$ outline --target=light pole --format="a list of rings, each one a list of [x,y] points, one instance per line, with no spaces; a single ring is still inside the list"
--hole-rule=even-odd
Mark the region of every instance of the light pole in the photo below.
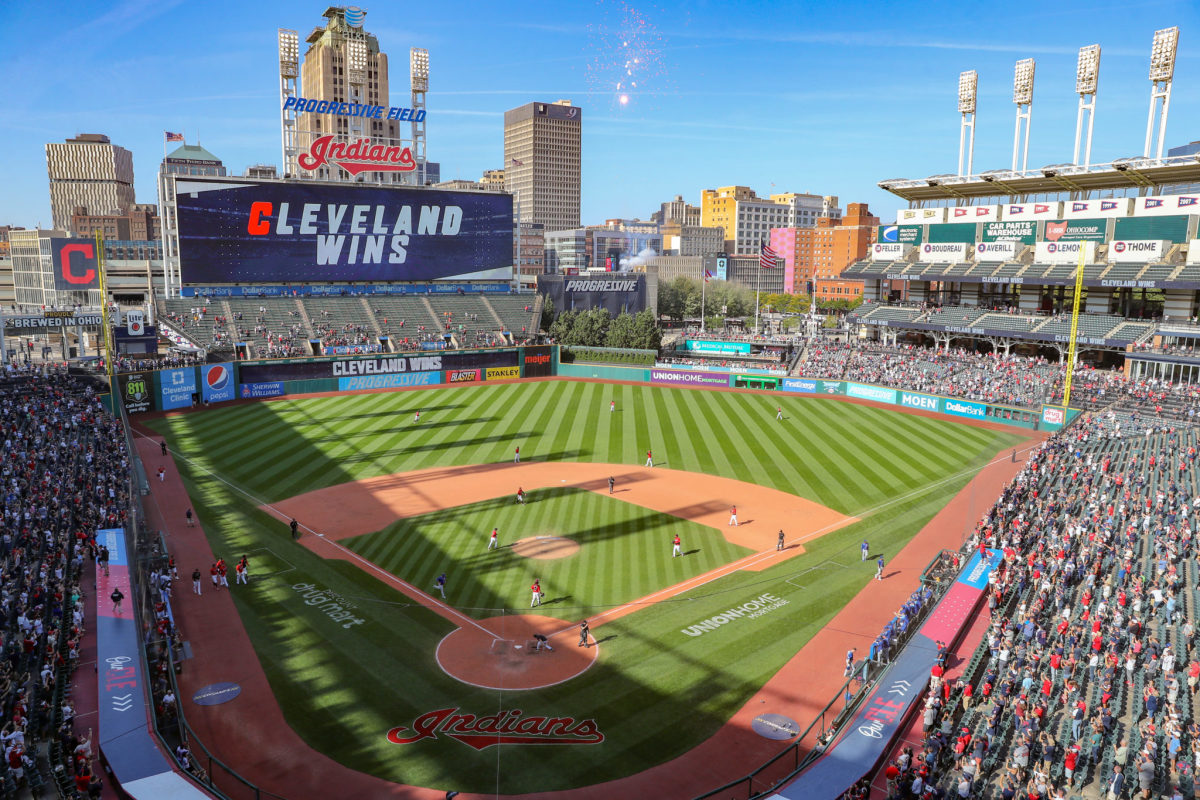
[[[978,81],[978,76],[975,70],[961,72],[959,80],[959,90],[958,109],[961,116],[960,139],[960,146],[958,166],[958,175],[971,174],[973,161],[973,152]],[[964,150],[966,154],[966,172],[963,172]],[[970,132],[969,139],[967,133],[969,127]]]
[[[1032,109],[1032,100],[1035,69],[1035,61],[1031,57],[1016,62],[1015,66],[1013,90],[1013,102],[1017,105],[1012,164],[1012,169],[1015,173],[1018,169],[1018,154],[1020,150],[1020,171],[1024,172],[1027,167],[1028,151]],[[1022,121],[1024,121],[1024,142],[1021,146]]]
[[[1077,65],[1076,93],[1079,94],[1079,101],[1073,158],[1071,163],[1080,164],[1079,155],[1084,115],[1087,111],[1087,133],[1082,166],[1089,166],[1098,82],[1101,51],[1100,45],[1095,44],[1080,48]]]
[[[1164,143],[1165,131],[1168,115],[1173,74],[1175,63],[1179,31],[1178,26],[1156,31],[1153,39],[1149,77],[1152,83],[1152,89],[1144,151],[1144,157],[1150,157],[1152,139],[1156,123],[1156,108],[1161,100],[1157,121],[1158,133],[1155,159],[1161,159]]]

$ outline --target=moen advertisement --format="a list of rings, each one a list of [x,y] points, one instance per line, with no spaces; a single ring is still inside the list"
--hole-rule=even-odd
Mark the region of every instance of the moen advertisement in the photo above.
[[[521,348],[521,362],[523,369],[523,376],[528,377],[545,377],[553,375],[553,359],[551,346],[537,346],[525,347]]]
[[[236,394],[232,363],[207,364],[201,368],[201,388],[202,400],[207,403],[223,402],[233,400]]]
[[[265,182],[244,183],[222,180],[185,179],[176,182],[182,280],[184,284],[347,281],[427,281],[470,276],[470,280],[506,280],[512,273],[512,195],[496,193],[467,193],[414,188],[389,188]]]
[[[467,351],[462,352],[450,351],[417,356],[389,356],[369,358],[291,362],[244,363],[238,367],[242,382],[255,383],[332,378],[351,378],[415,372],[436,372],[440,370],[480,369],[517,366],[518,350],[503,350]],[[394,388],[378,386],[361,388]]]
[[[162,370],[159,374],[160,381],[161,409],[166,410],[188,407],[192,405],[193,396],[197,391],[195,370],[192,366],[183,368]]]
[[[150,384],[150,373],[138,372],[136,373],[123,373],[118,375],[118,385],[127,413],[141,413],[155,410]]]

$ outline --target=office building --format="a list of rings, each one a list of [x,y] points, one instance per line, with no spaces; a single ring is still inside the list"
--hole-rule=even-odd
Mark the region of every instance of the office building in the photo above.
[[[724,230],[725,252],[734,255],[757,255],[768,238],[772,228],[793,227],[805,228],[815,226],[818,219],[841,216],[837,197],[797,193],[774,194],[767,198],[760,198],[747,186],[727,186],[712,190],[703,190],[701,198],[701,225],[705,227],[719,227]]]
[[[663,245],[663,254],[681,256],[705,256],[724,252],[724,233],[722,228],[685,225],[672,221],[662,225],[660,229]]]
[[[505,191],[505,170],[501,169],[490,169],[484,171],[479,182],[487,189],[497,191]]]
[[[697,227],[701,226],[701,207],[686,203],[681,195],[676,195],[674,200],[661,204],[659,211],[652,215],[654,220],[662,225],[674,224],[678,226]]]
[[[15,302],[15,289],[13,276],[11,252],[9,238],[10,231],[22,229],[18,227],[6,226],[0,226],[0,306],[7,308],[11,307]]]
[[[554,103],[529,103],[504,113],[504,170],[506,190],[514,195],[514,208],[518,210],[520,221],[542,224],[547,232],[574,230],[580,226],[581,162],[581,127],[582,109],[572,105],[569,100],[560,100]]]
[[[315,27],[306,39],[308,45],[300,70],[300,95],[309,100],[364,104],[390,107],[388,55],[381,51],[377,37],[363,29],[361,17],[347,22],[347,7],[329,6],[322,15],[328,20],[324,27]],[[356,117],[304,111],[296,116],[296,147],[306,153],[315,139],[331,134],[344,141],[368,138],[395,145],[399,144],[401,122],[393,120]],[[303,177],[325,180],[353,180],[357,179],[334,164],[325,164],[314,170],[301,170]],[[413,179],[398,172],[363,172],[360,179],[370,182],[402,183]]]
[[[522,289],[537,290],[537,276],[545,272],[545,232],[543,227],[536,223],[519,223],[517,241],[518,250],[514,263],[516,267],[515,277]]]
[[[164,157],[159,173],[193,176],[201,175],[205,176],[226,177],[227,171],[222,160],[198,144],[194,145],[182,144]],[[270,167],[273,172],[275,167]]]
[[[545,271],[573,274],[591,269],[616,272],[630,270],[642,265],[661,252],[662,242],[660,234],[625,230],[600,226],[548,232],[545,235]]]
[[[120,215],[126,213],[135,202],[132,152],[111,143],[110,138],[102,134],[80,134],[62,143],[47,143],[45,147],[53,225],[54,229],[64,231],[69,230],[72,214],[81,206],[94,214]]]
[[[819,282],[838,278],[846,267],[866,257],[875,239],[879,219],[871,214],[866,204],[852,203],[848,205],[846,216],[841,218],[820,218],[814,228],[776,228],[770,232],[770,245],[783,260],[785,292],[807,294],[817,285],[820,300]],[[854,282],[843,284],[829,284],[829,288],[838,288],[837,295],[844,298]]]
[[[276,165],[266,164],[255,164],[247,167],[243,177],[262,179],[274,179],[278,177],[278,171]]]

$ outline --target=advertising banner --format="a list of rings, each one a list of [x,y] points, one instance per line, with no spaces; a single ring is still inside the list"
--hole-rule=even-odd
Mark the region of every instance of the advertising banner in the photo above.
[[[1062,217],[1062,201],[1052,201],[1043,203],[1029,202],[1031,203],[1009,204],[1002,207],[1003,220],[1052,219]]]
[[[969,246],[967,243],[926,243],[921,246],[920,260],[927,263],[958,263],[966,260]]]
[[[1172,243],[1182,243],[1188,239],[1191,217],[1183,215],[1166,215],[1160,216],[1122,218],[1114,221],[1111,238],[1117,240],[1153,240],[1160,239]]]
[[[633,315],[647,308],[646,275],[639,273],[626,272],[599,279],[555,274],[538,275],[538,292],[546,295],[553,305],[556,312],[567,310],[588,310],[596,308],[606,308],[614,317],[625,311]]]
[[[50,245],[54,277],[54,288],[58,291],[82,291],[100,288],[99,269],[94,241],[90,239],[59,238],[50,240]]]
[[[944,223],[947,218],[947,208],[928,208],[926,209],[900,209],[897,213],[897,223],[903,225],[914,225]]]
[[[897,390],[883,387],[854,383],[846,383],[846,395],[851,397],[885,403],[892,404],[896,403]]]
[[[122,399],[128,413],[141,413],[155,410],[152,394],[149,374],[141,371],[136,373],[123,373],[118,375],[118,384]]]
[[[1164,256],[1168,248],[1168,243],[1162,240],[1112,240],[1108,249],[1108,261],[1114,263],[1147,263],[1160,261]]]
[[[1064,202],[1063,216],[1069,219],[1092,218],[1107,218],[1128,216],[1132,213],[1134,198],[1114,198],[1112,199],[1073,201]]]
[[[940,398],[923,394],[908,392],[901,392],[899,396],[899,404],[906,407],[934,412],[939,411],[939,402]]]
[[[704,353],[727,354],[751,354],[751,344],[746,342],[710,341],[689,339],[686,343],[686,350]]]
[[[481,370],[477,369],[469,369],[465,370],[449,370],[445,372],[445,383],[457,383],[478,382],[483,380],[483,375]]]
[[[651,383],[660,384],[690,386],[730,386],[728,374],[721,374],[675,370],[653,369],[651,373]]]
[[[513,215],[511,194],[473,193],[414,188],[272,182],[243,183],[227,180],[186,179],[176,181],[182,279],[186,284],[267,282],[374,281],[422,281],[452,278],[475,280],[504,280],[511,276]]]
[[[1042,417],[1042,425],[1055,429],[1064,425],[1066,421],[1066,413],[1064,407],[1048,406],[1043,406]]]
[[[1000,205],[984,205],[978,206],[955,207],[949,210],[949,222],[986,222],[998,220]]]
[[[230,401],[235,398],[235,384],[233,372],[234,366],[230,363],[221,363],[217,364],[207,364],[201,368],[201,395],[204,402],[210,403]]]
[[[1010,241],[1000,241],[996,242],[981,242],[975,245],[976,262],[999,262],[1010,261],[1016,258],[1018,243]]]
[[[548,345],[521,347],[521,362],[524,377],[546,377],[553,375],[553,354],[552,347]]]
[[[1158,197],[1140,197],[1135,199],[1135,215],[1140,216],[1180,215],[1200,213],[1200,195],[1192,195],[1174,195]]]
[[[515,348],[477,351],[450,351],[432,352],[427,355],[393,356],[351,359],[312,360],[288,362],[273,361],[259,362],[245,362],[239,365],[239,377],[243,382],[248,383],[351,377],[397,373],[512,366],[516,366],[518,352]]]
[[[819,392],[823,394],[834,395],[843,394],[843,382],[831,380],[818,380]]]
[[[728,279],[728,257],[721,256],[716,258],[716,279],[724,281]]]
[[[485,370],[485,376],[486,380],[516,379],[520,377],[520,366],[515,367],[511,367],[489,368]]]
[[[1037,222],[1033,220],[1015,220],[1017,221],[993,222],[986,223],[983,227],[981,238],[983,242],[1009,241],[1032,245],[1036,239]]]
[[[1049,242],[1089,241],[1102,243],[1106,240],[1108,222],[1104,219],[1080,219],[1076,220],[1054,220],[1046,221],[1042,237]]]
[[[80,326],[89,327],[96,327],[102,325],[102,316],[98,314],[76,314],[72,312],[47,312],[36,316],[7,316],[3,318],[4,329],[27,330],[49,329]]]
[[[972,402],[949,399],[943,399],[943,409],[945,413],[957,416],[967,417],[977,419],[982,419],[986,417],[987,406],[983,404]]]
[[[411,387],[435,385],[439,384],[442,372],[437,371],[421,372],[367,375],[339,378],[338,385],[339,391],[355,391],[373,389],[407,388]]]
[[[1085,263],[1094,263],[1096,243],[1091,241],[1067,241],[1065,242],[1036,242],[1035,257],[1035,262],[1039,263],[1060,264],[1072,264],[1077,263],[1080,250],[1083,249],[1085,253]]]
[[[280,396],[285,394],[284,385],[282,381],[276,381],[272,382],[244,383],[239,384],[239,396],[242,398],[260,398]]]
[[[789,391],[805,393],[817,393],[818,389],[816,381],[807,379],[793,379],[785,378],[782,382],[781,386],[785,391]]]
[[[909,246],[897,243],[877,243],[872,245],[871,261],[889,262],[903,259]]]
[[[161,410],[167,410],[192,406],[193,396],[197,391],[195,370],[192,366],[183,368],[162,370],[159,374],[160,382]]]
[[[967,223],[949,223],[929,228],[927,241],[931,243],[961,243],[970,245],[976,242],[978,225],[973,222]]]

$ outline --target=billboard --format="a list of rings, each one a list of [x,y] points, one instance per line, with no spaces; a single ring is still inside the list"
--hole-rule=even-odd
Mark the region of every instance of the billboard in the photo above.
[[[921,246],[920,261],[928,263],[958,263],[966,260],[969,245],[965,243],[927,243]]]
[[[607,274],[601,279],[557,274],[538,276],[538,292],[545,295],[552,301],[555,311],[606,308],[614,317],[623,312],[636,313],[647,308],[646,277],[644,273],[623,272]]]
[[[1112,238],[1116,240],[1148,240],[1161,239],[1173,243],[1182,243],[1188,239],[1190,217],[1183,215],[1165,215],[1146,217],[1131,217],[1116,220],[1113,225]]]
[[[846,395],[855,398],[891,404],[896,403],[897,390],[878,386],[854,383],[846,383],[845,388]]]
[[[690,339],[685,342],[687,351],[717,354],[751,354],[751,344],[746,342],[712,341]]]
[[[1086,263],[1094,263],[1096,243],[1092,241],[1067,241],[1063,242],[1036,242],[1035,263],[1062,264],[1074,264],[1078,262],[1080,250],[1084,250]]]
[[[511,276],[513,215],[511,194],[451,192],[418,188],[190,179],[176,180],[182,282],[189,284],[351,281],[508,280]]]
[[[524,377],[545,377],[553,375],[553,347],[546,345],[525,347],[520,350]]]
[[[1064,203],[1063,217],[1070,219],[1093,218],[1108,218],[1129,216],[1132,212],[1134,203],[1133,198],[1112,198],[1114,199],[1070,201]]]
[[[137,413],[155,410],[152,394],[149,374],[144,372],[124,373],[118,375],[118,385],[123,403],[128,413]]]
[[[296,361],[279,361],[245,362],[239,365],[239,377],[246,384],[303,380],[357,377],[446,370],[512,366],[516,366],[518,352],[515,348],[478,351],[445,351],[427,355],[373,357],[369,358],[319,359]]]
[[[1135,215],[1140,216],[1154,216],[1192,214],[1200,213],[1200,195],[1176,195],[1157,197],[1140,197],[1135,199]]]
[[[1147,263],[1159,261],[1163,258],[1169,244],[1162,240],[1113,240],[1110,244],[1108,250],[1108,261],[1115,263]]]
[[[909,246],[897,243],[877,243],[872,245],[871,260],[875,261],[886,262],[902,260]]]
[[[933,243],[964,243],[971,244],[976,241],[977,225],[972,223],[949,223],[929,228],[927,241]]]
[[[908,392],[900,392],[899,399],[899,404],[909,408],[934,412],[938,412],[940,401],[938,397],[923,394]]]
[[[201,392],[202,400],[207,403],[222,402],[233,400],[236,394],[232,363],[219,363],[217,364],[207,364],[201,367]]]
[[[514,366],[508,367],[488,368],[484,371],[486,380],[516,379],[520,377],[520,366]]]
[[[197,391],[195,369],[191,367],[163,370],[159,372],[160,384],[161,410],[167,410],[188,407],[192,405],[194,395]]]
[[[1100,218],[1091,219],[1061,220],[1050,220],[1045,223],[1043,233],[1043,238],[1050,242],[1088,241],[1102,243],[1106,240],[1108,223],[1106,219]]]
[[[817,381],[809,379],[796,379],[784,378],[780,387],[785,391],[789,391],[805,393],[817,393]]]
[[[943,399],[943,408],[945,413],[952,415],[966,417],[976,419],[981,419],[986,418],[987,406],[981,403],[972,402],[949,399]]]
[[[50,244],[54,277],[54,288],[58,291],[81,291],[100,288],[99,269],[94,241],[90,239],[61,238],[50,240]]]
[[[985,223],[981,237],[982,242],[1009,241],[1032,245],[1036,239],[1037,222],[1033,220],[1018,220],[1016,221],[994,222]]]
[[[728,387],[730,384],[728,375],[723,373],[691,372],[679,370],[659,369],[652,369],[649,381],[654,384],[661,384],[683,386],[719,386]]]
[[[1043,219],[1054,219],[1062,216],[1062,202],[1056,201],[1040,203],[1034,202],[1004,205],[1002,210],[1004,220]]]
[[[1015,260],[1018,243],[1011,241],[998,241],[996,242],[981,242],[975,245],[976,262],[1001,262]]]
[[[245,383],[239,384],[239,397],[247,399],[271,397],[284,395],[285,391],[283,382],[261,382],[259,383]]]
[[[339,391],[355,391],[373,389],[409,388],[413,387],[435,385],[440,383],[441,373],[437,371],[357,376],[339,378],[338,383]]]

